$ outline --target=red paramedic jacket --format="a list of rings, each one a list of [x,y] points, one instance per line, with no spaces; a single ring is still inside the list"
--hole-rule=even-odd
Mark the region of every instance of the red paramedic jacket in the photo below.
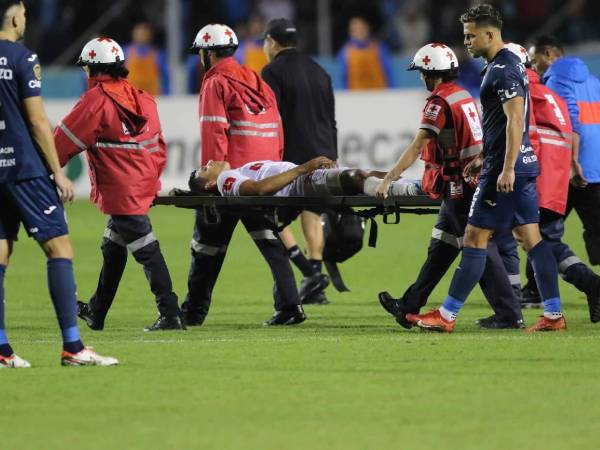
[[[528,69],[533,115],[535,119],[535,129],[530,130],[530,135],[537,134],[537,139],[531,140],[540,165],[540,174],[537,178],[537,188],[540,207],[553,211],[564,216],[566,208],[570,173],[570,164],[572,152],[572,128],[567,105],[561,97],[549,88],[542,84],[538,75],[535,71]]]
[[[425,163],[425,168],[422,180],[422,188],[431,198],[439,198],[450,187],[452,195],[452,188],[463,181],[462,173],[465,166],[482,152],[482,143],[483,133],[478,108],[472,96],[464,89],[452,82],[443,82],[435,88],[428,100],[423,112],[419,129],[426,129],[434,133],[437,137],[429,142],[422,153],[421,158]]]
[[[201,145],[201,165],[206,164],[209,160],[229,162],[232,168],[237,168],[249,162],[263,160],[281,161],[283,153],[283,129],[274,93],[268,85],[253,71],[241,65],[231,56],[220,61],[208,70],[203,79],[199,106]]]
[[[61,165],[65,166],[70,159],[82,151],[86,151],[92,190],[90,197],[103,213],[114,215],[142,215],[146,214],[161,186],[159,178],[166,164],[167,156],[156,104],[149,94],[130,85],[126,79],[115,80],[107,76],[89,78],[89,89],[57,127],[54,134]]]

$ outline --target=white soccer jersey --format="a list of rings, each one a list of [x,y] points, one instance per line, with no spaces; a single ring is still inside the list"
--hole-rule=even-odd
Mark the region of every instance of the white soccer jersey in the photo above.
[[[233,169],[221,172],[217,180],[217,187],[222,196],[240,196],[239,188],[242,183],[247,180],[259,181],[271,176],[277,175],[292,169],[296,167],[296,164],[289,162],[259,161],[249,163],[242,166],[237,169]],[[290,191],[295,183],[291,183],[286,186],[276,193],[275,196],[290,196]]]

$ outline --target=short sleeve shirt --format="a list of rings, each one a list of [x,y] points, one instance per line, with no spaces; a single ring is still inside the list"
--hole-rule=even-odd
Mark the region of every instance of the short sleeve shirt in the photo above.
[[[515,174],[519,176],[536,176],[540,173],[537,159],[529,140],[529,126],[530,106],[529,83],[525,67],[520,62],[519,58],[506,49],[502,49],[490,63],[486,66],[481,87],[481,98],[483,121],[483,149],[484,161],[483,174],[498,174],[502,171],[506,150],[506,135],[507,119],[502,105],[516,96],[525,98],[525,111],[523,135],[521,148],[515,166]]]
[[[451,115],[452,113],[446,102],[439,97],[435,97],[430,98],[424,108],[419,129],[426,129],[431,131],[437,135],[445,128],[448,123],[451,123]]]
[[[292,169],[297,165],[289,162],[269,161],[256,161],[245,164],[237,169],[224,171],[217,177],[217,187],[222,196],[240,196],[240,187],[243,182],[249,180],[259,181],[269,177],[277,175]],[[292,184],[289,184],[276,193],[275,196],[288,196]]]
[[[21,44],[5,40],[0,40],[0,182],[13,181],[33,178],[47,175],[48,173],[37,150],[29,131],[23,107],[23,100],[41,95],[41,68],[37,56]]]

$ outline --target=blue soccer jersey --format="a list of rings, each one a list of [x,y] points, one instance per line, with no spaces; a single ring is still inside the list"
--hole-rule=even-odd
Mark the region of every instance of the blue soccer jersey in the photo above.
[[[5,40],[0,40],[0,183],[11,181],[22,180],[47,175],[48,173],[36,149],[26,121],[22,103],[24,99],[41,95],[41,69],[37,56],[21,44]]]
[[[536,176],[540,173],[537,158],[530,143],[529,135],[530,102],[529,85],[525,67],[520,62],[519,58],[506,49],[502,49],[486,67],[481,87],[482,120],[484,133],[483,140],[483,149],[484,161],[483,174],[498,175],[502,170],[506,152],[506,138],[507,118],[503,110],[503,104],[513,98],[518,96],[525,98],[525,112],[523,136],[520,152],[515,164],[515,175],[520,176]]]

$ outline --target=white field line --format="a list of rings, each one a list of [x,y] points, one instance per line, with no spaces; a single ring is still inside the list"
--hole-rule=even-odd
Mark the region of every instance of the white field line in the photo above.
[[[147,344],[176,344],[185,343],[206,344],[256,342],[277,343],[289,343],[306,341],[319,342],[352,342],[356,341],[404,343],[430,342],[434,341],[438,342],[469,341],[542,341],[540,334],[532,335],[483,335],[479,336],[471,335],[460,335],[444,336],[429,334],[407,333],[403,335],[388,337],[349,337],[345,338],[322,336],[270,337],[250,337],[210,338],[170,339],[129,339],[124,343]],[[561,334],[560,339],[553,339],[553,343],[564,340],[568,341],[573,340],[581,341],[592,340],[600,340],[600,335],[572,336]],[[38,340],[14,340],[17,342],[36,345],[55,344],[60,340],[56,339],[50,340],[44,339]],[[113,340],[102,344],[113,344]]]

